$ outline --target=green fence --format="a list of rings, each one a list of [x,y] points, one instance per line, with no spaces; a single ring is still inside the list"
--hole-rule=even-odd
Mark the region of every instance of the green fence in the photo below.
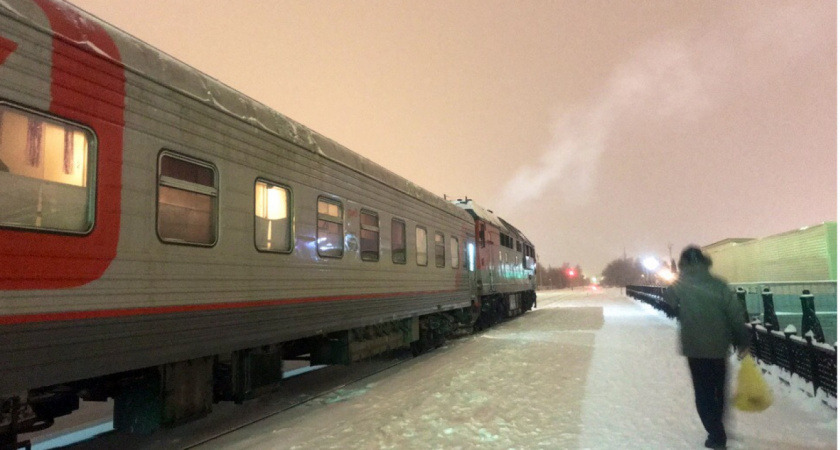
[[[837,356],[836,342],[825,340],[836,345],[818,342],[829,335],[821,330],[812,332],[820,327],[820,316],[825,317],[829,315],[825,310],[820,314],[814,314],[808,294],[803,302],[801,292],[798,297],[799,303],[799,324],[790,323],[783,325],[793,317],[795,313],[775,313],[772,300],[768,304],[762,296],[771,298],[775,296],[768,284],[756,285],[752,289],[759,288],[757,300],[755,291],[753,297],[748,296],[744,286],[739,286],[745,291],[738,297],[745,297],[750,323],[744,323],[750,329],[752,354],[757,358],[800,376],[812,384],[816,395],[818,388],[836,398]],[[671,318],[679,315],[664,300],[664,286],[626,286],[626,295],[649,304],[662,311]],[[791,292],[806,286],[803,284],[785,283],[785,287],[775,282],[774,286],[784,293],[781,295],[794,296]],[[800,337],[787,325],[793,325],[799,333],[804,327],[813,331],[804,337]],[[833,331],[836,341],[836,301],[835,299],[833,318]],[[813,284],[809,287],[823,287],[826,292],[830,290],[829,286],[823,283]],[[802,304],[811,310],[803,314]],[[807,317],[803,328],[802,321],[803,316]],[[785,305],[784,308],[793,309],[792,305]],[[836,300],[836,284],[834,288]]]

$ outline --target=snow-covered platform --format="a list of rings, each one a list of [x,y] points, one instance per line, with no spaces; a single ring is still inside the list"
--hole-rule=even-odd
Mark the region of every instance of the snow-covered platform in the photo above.
[[[685,359],[677,353],[677,322],[615,290],[568,290],[539,293],[537,309],[478,334],[451,341],[439,349],[416,358],[374,360],[346,367],[335,366],[292,379],[276,394],[240,405],[220,404],[204,419],[146,437],[106,435],[73,448],[81,450],[111,448],[126,450],[160,448],[249,449],[702,449],[705,435],[694,408],[692,387]],[[773,371],[765,376],[774,391],[775,403],[763,413],[744,413],[730,409],[728,427],[731,449],[837,449],[836,411],[817,398],[808,397],[801,388],[783,383]],[[738,362],[732,357],[730,372],[734,376]]]
[[[207,444],[204,448],[243,449],[261,448],[468,449],[478,448],[619,449],[702,449],[705,435],[694,408],[692,388],[685,359],[677,353],[676,323],[649,307],[623,296],[619,290],[594,291],[569,290],[540,293],[537,310],[476,335],[451,342],[442,348],[342,390],[300,410],[280,414]],[[796,388],[770,378],[776,400],[771,408],[758,414],[729,410],[730,449],[835,449],[837,445],[836,411]],[[734,358],[729,371],[734,374],[737,368]]]

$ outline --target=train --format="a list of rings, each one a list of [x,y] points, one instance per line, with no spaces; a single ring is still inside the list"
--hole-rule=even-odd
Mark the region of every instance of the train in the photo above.
[[[482,329],[536,307],[534,245],[520,230],[470,199],[446,200],[70,4],[54,0],[3,0],[0,4],[0,405],[0,445],[16,445],[19,435],[51,426],[55,419],[78,410],[81,401],[114,401],[114,428],[130,433],[147,433],[207,415],[218,401],[242,402],[278,388],[286,359],[305,358],[313,364],[347,364],[402,347],[418,354],[438,346],[453,333]]]

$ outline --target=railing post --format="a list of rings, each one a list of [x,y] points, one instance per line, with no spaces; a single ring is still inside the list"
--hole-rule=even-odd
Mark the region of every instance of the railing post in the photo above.
[[[785,342],[787,347],[788,359],[790,366],[790,370],[791,374],[795,373],[796,363],[796,353],[794,350],[794,345],[795,345],[792,341],[791,337],[797,333],[796,327],[791,324],[786,327],[784,331],[785,338]]]
[[[820,386],[820,382],[818,374],[818,363],[817,352],[814,347],[813,344],[814,339],[812,333],[809,332],[804,336],[807,343],[806,352],[810,359],[810,363],[811,379],[814,386],[814,395],[816,396],[818,390]]]
[[[825,343],[825,337],[820,323],[815,311],[815,306],[814,297],[809,290],[803,290],[800,297],[802,308],[802,333],[805,334],[812,332],[815,340],[818,342]]]
[[[757,327],[758,323],[756,322],[750,322],[751,333],[750,352],[755,359],[760,359],[760,350],[757,348],[760,344],[758,337]]]
[[[772,291],[768,288],[764,288],[762,292],[762,297],[764,312],[764,326],[769,330],[779,330],[780,326],[775,311]]]
[[[736,295],[744,309],[744,321],[745,323],[749,322],[749,313],[747,312],[746,301],[746,290],[742,287],[738,287],[736,290]]]

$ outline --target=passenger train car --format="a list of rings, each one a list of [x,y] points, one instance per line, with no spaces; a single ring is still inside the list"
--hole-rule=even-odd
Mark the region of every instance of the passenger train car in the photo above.
[[[348,363],[391,349],[409,347],[416,353],[432,348],[457,329],[471,329],[529,309],[535,297],[532,279],[535,251],[524,235],[469,200],[454,205],[305,127],[68,4],[51,0],[3,0],[0,4],[0,403],[0,444],[14,443],[17,434],[44,428],[78,408],[79,400],[115,399],[115,428],[131,432],[147,432],[207,414],[217,400],[243,401],[275,387],[282,378],[282,360],[306,356],[314,363]]]

